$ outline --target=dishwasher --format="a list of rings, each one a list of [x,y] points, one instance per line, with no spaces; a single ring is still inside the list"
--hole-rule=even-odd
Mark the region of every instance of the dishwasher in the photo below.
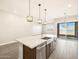
[[[46,42],[40,45],[36,48],[36,59],[46,59]]]

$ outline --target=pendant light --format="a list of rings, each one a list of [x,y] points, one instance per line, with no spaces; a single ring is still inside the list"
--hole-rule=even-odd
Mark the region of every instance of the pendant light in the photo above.
[[[65,31],[65,39],[67,39],[67,25],[66,21],[65,22],[64,20],[65,25],[64,25],[66,33]],[[66,20],[67,18],[67,13],[65,12],[64,14],[65,18],[64,19]]]
[[[46,16],[47,9],[44,9],[45,13],[45,17],[44,24],[46,24],[46,18],[47,14]]]
[[[37,20],[38,24],[41,24],[42,22],[42,20],[40,16],[40,10],[41,4],[38,4],[39,8],[39,19]]]
[[[44,25],[43,29],[44,32],[45,38],[47,35],[46,31],[45,32],[44,30],[46,30],[46,17],[47,15],[46,16],[47,9],[44,9],[45,13]]]
[[[30,0],[29,0],[29,16],[26,17],[27,22],[32,22],[33,20],[33,16],[30,15],[31,13],[30,14],[31,10],[30,5]]]

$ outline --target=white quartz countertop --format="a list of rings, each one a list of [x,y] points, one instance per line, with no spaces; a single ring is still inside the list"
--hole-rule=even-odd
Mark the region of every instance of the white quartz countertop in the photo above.
[[[32,48],[32,49],[45,42],[47,41],[40,38],[42,37],[38,35],[39,36],[33,36],[20,38],[16,39],[17,41],[25,45],[30,48]]]

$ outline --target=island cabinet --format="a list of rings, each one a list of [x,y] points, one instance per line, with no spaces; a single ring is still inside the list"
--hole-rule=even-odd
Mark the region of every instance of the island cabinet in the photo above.
[[[36,59],[36,48],[34,48],[32,49],[24,45],[23,46],[23,59]]]
[[[50,55],[50,46],[48,45],[50,45],[49,43],[46,47],[46,58],[48,59]]]
[[[17,59],[46,59],[46,47],[47,41],[40,38],[39,34],[38,36],[32,36],[20,38],[16,39],[18,41],[19,45],[19,58]]]
[[[47,54],[46,58],[48,59],[51,54],[53,51],[54,50],[53,45],[53,40],[52,42],[46,45],[46,56]]]

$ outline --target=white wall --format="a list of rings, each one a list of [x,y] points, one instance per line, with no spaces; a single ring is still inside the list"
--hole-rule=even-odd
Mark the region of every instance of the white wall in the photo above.
[[[0,11],[0,44],[3,43],[9,42],[15,40],[17,38],[19,38],[25,36],[31,36],[32,34],[32,23],[30,23],[26,22],[24,18],[11,13],[6,12],[4,11]]]
[[[40,35],[42,31],[42,25],[40,24],[33,24],[32,29],[32,35]]]

